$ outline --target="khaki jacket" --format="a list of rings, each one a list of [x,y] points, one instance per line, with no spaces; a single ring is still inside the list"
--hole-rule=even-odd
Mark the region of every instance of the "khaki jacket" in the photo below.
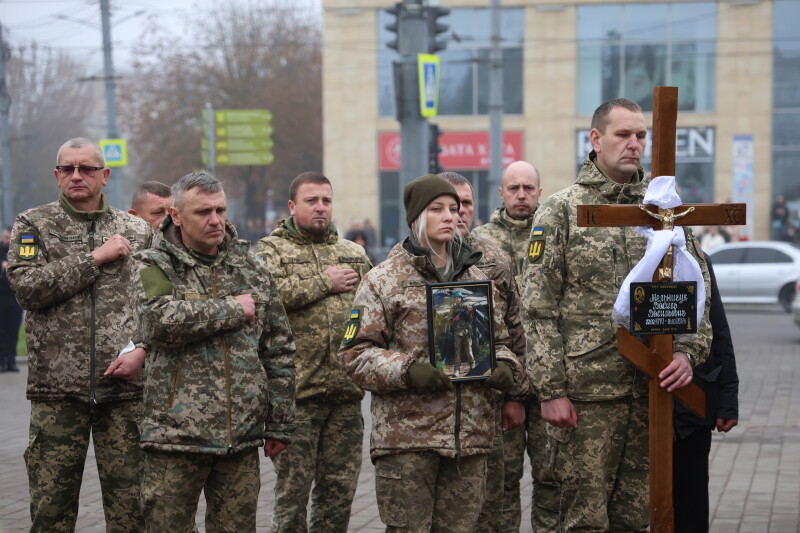
[[[325,237],[317,241],[298,231],[291,217],[281,223],[271,235],[257,242],[255,254],[265,260],[274,277],[287,313],[297,348],[295,363],[297,384],[296,397],[298,401],[318,400],[332,403],[359,402],[364,394],[361,388],[352,383],[344,372],[337,355],[348,314],[356,291],[332,293],[333,282],[325,270],[332,266],[353,268],[361,279],[372,266],[362,247],[350,241],[339,238],[333,224]]]

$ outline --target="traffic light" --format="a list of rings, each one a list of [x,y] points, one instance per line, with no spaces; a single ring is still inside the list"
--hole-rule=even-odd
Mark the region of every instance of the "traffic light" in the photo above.
[[[433,174],[437,174],[443,171],[443,169],[440,165],[439,160],[439,154],[443,151],[439,143],[439,137],[442,133],[438,125],[436,124],[429,123],[429,173]]]
[[[386,25],[385,28],[391,32],[395,33],[395,37],[387,43],[387,47],[395,50],[399,52],[400,50],[399,46],[400,34],[400,26],[402,19],[402,13],[403,7],[402,3],[398,2],[392,6],[385,9],[384,11],[395,16],[394,21]]]
[[[447,44],[444,40],[437,40],[437,36],[445,32],[449,29],[448,25],[437,22],[440,17],[446,16],[450,13],[450,9],[441,7],[429,6],[427,9],[428,33],[429,53],[434,54],[446,48]]]

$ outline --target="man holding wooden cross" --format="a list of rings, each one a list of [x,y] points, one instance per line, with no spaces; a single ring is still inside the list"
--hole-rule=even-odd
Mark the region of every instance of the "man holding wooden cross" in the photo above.
[[[562,531],[648,531],[648,378],[619,354],[611,311],[624,278],[644,255],[648,240],[631,227],[578,227],[577,206],[587,204],[641,204],[649,183],[641,166],[647,131],[645,119],[640,107],[628,99],[615,99],[602,104],[594,113],[590,135],[593,150],[586,159],[573,185],[551,196],[536,212],[523,280],[523,322],[526,330],[528,370],[541,401],[542,413],[552,445],[550,462],[554,477],[561,487],[560,526]],[[692,365],[706,359],[711,336],[708,320],[700,322],[697,335],[675,335],[672,360],[658,376],[661,387],[670,392],[692,383]],[[704,260],[695,255],[691,233],[686,231],[687,246],[700,264],[704,281],[709,282]]]

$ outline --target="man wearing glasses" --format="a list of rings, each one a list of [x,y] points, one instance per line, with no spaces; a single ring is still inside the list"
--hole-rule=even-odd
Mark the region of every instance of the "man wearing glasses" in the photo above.
[[[9,282],[21,306],[27,310],[26,327],[29,359],[27,397],[31,402],[29,443],[25,453],[31,501],[32,532],[74,531],[78,508],[80,487],[90,435],[93,439],[108,532],[131,532],[144,530],[138,502],[141,466],[138,424],[141,414],[142,383],[137,376],[146,355],[141,347],[118,357],[120,349],[134,334],[131,300],[131,252],[149,247],[152,230],[145,221],[109,206],[102,189],[110,177],[100,147],[90,139],[74,138],[59,147],[55,175],[61,194],[57,201],[18,214],[13,227],[8,270]]]

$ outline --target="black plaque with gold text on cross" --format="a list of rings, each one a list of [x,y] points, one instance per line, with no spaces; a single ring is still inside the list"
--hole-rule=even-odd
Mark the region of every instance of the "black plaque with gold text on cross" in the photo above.
[[[619,328],[617,334],[619,353],[649,377],[649,444],[650,532],[655,533],[674,533],[672,494],[673,397],[701,417],[705,419],[705,394],[694,383],[670,393],[660,387],[658,374],[672,362],[673,343],[672,334],[648,335],[648,346],[641,342],[625,328]],[[656,230],[669,229],[679,225],[742,225],[746,223],[746,204],[738,203],[722,204],[684,204],[673,209],[663,209],[650,205],[580,205],[577,211],[577,225],[581,227],[649,226]],[[678,88],[674,87],[654,87],[653,137],[651,176],[673,176],[675,171],[675,154]],[[668,282],[672,280],[673,255],[671,246],[653,276],[653,282]]]

